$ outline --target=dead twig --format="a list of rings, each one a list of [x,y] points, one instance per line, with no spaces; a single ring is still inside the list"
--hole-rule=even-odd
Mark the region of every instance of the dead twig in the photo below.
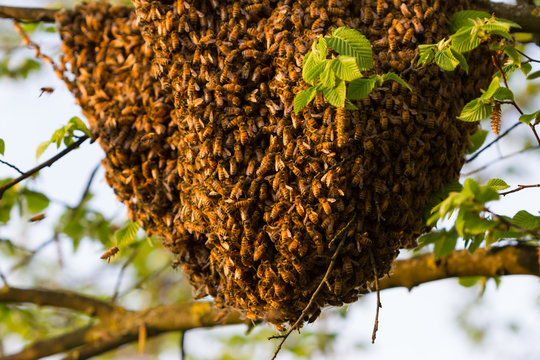
[[[520,191],[524,189],[531,188],[540,187],[540,184],[534,184],[532,185],[518,185],[518,188],[504,192],[499,193],[499,195],[506,196],[506,195]]]
[[[377,298],[377,305],[375,317],[374,325],[372,333],[372,344],[374,344],[376,338],[376,334],[378,330],[378,326],[379,310],[382,306],[380,299],[380,295],[379,278],[374,257],[370,247],[368,249],[370,259],[374,272],[375,283]]]
[[[507,135],[518,126],[523,123],[518,121],[518,122],[513,125],[495,139],[479,150],[475,153],[468,159],[464,162],[468,163],[471,162],[476,159],[479,155],[499,141],[501,139]]]
[[[312,295],[308,303],[297,320],[289,329],[284,335],[276,336],[270,338],[282,338],[276,349],[271,359],[274,360],[277,356],[282,346],[290,334],[297,328],[309,311],[315,302],[317,296],[323,287],[327,280],[332,270],[339,255],[339,253],[344,243],[345,238],[344,235],[349,228],[354,222],[357,216],[353,216],[343,229],[336,234],[332,240],[332,242],[336,240],[341,238],[339,243],[331,258],[329,265],[323,278],[320,282],[318,286]]]

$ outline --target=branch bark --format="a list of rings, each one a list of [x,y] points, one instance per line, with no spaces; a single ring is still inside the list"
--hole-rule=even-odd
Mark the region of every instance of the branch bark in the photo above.
[[[171,304],[138,311],[130,311],[118,306],[107,304],[101,314],[105,315],[96,324],[73,331],[58,337],[35,342],[17,354],[1,357],[0,360],[28,360],[71,351],[64,359],[85,359],[101,354],[137,340],[141,323],[145,325],[148,338],[172,331],[185,331],[189,329],[247,323],[238,312],[231,311],[225,318],[218,320],[221,310],[214,308],[211,302],[194,302],[185,304]],[[380,280],[380,290],[404,286],[409,289],[424,283],[449,278],[467,276],[485,276],[489,277],[511,275],[527,275],[540,276],[539,247],[522,245],[478,250],[472,255],[465,250],[455,252],[440,259],[435,259],[432,254],[396,261],[391,276]],[[0,302],[24,302],[68,308],[83,312],[97,302],[96,306],[104,306],[99,300],[75,295],[84,305],[79,305],[63,292],[43,290],[25,290],[12,288],[0,291]]]

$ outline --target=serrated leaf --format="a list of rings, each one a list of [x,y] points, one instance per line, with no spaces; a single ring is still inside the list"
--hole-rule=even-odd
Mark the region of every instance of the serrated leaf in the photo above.
[[[338,78],[347,81],[351,81],[355,79],[360,78],[362,75],[357,63],[356,58],[348,56],[340,56],[340,57],[332,60],[332,68]]]
[[[327,55],[327,49],[328,47],[326,41],[324,37],[320,37],[318,40],[313,43],[312,47],[312,51],[316,60],[320,61],[324,61],[326,59]]]
[[[360,100],[368,96],[374,88],[377,81],[376,77],[372,77],[365,79],[366,78],[361,79],[357,79],[350,82],[348,87],[347,94],[347,98],[351,100]]]
[[[25,188],[22,193],[26,201],[28,209],[31,213],[37,213],[41,212],[48,207],[49,203],[49,199],[43,193],[32,191]]]
[[[304,80],[308,83],[312,85],[319,80],[320,73],[323,71],[326,65],[326,60],[318,61],[315,57],[311,51],[304,58],[302,70],[302,76]]]
[[[418,64],[421,65],[425,65],[431,63],[437,51],[437,46],[433,44],[424,44],[418,46],[419,52],[419,57]]]
[[[48,147],[51,144],[49,143],[51,142],[47,141],[42,143],[37,147],[36,154],[36,159],[39,159],[43,153]]]
[[[482,145],[484,143],[487,136],[489,132],[486,130],[478,129],[475,133],[470,136],[471,144],[467,149],[467,153],[470,154],[478,150]]]
[[[527,80],[533,80],[539,78],[540,78],[540,70],[536,71],[532,73],[531,73],[527,76]]]
[[[321,83],[323,87],[332,88],[335,86],[336,81],[335,76],[335,72],[333,71],[331,66],[331,62],[327,62],[326,66],[324,70],[320,75]]]
[[[4,140],[0,138],[0,154],[3,155],[4,155],[5,149],[5,144]]]
[[[501,87],[497,89],[493,95],[493,98],[497,100],[503,101],[504,100],[514,100],[514,96],[513,92],[509,89],[505,87]]]
[[[492,98],[497,90],[500,88],[500,81],[499,77],[493,77],[493,78],[488,88],[480,97],[480,99],[484,100],[488,100]]]
[[[458,237],[457,233],[455,231],[451,231],[446,233],[442,240],[435,242],[433,253],[435,258],[437,259],[443,256],[448,255],[453,252],[456,246]]]
[[[349,110],[353,111],[355,110],[359,110],[359,108],[350,101],[351,100],[346,99],[346,109]]]
[[[331,36],[325,38],[328,46],[334,50],[340,55],[351,56],[356,58],[358,66],[361,71],[370,70],[373,66],[373,61],[371,45],[368,39],[357,30],[345,27],[340,27],[333,30]]]
[[[535,216],[527,212],[527,211],[522,210],[517,213],[516,213],[512,219],[512,222],[517,225],[524,228],[528,229],[533,230],[540,226],[540,217]]]
[[[520,64],[521,62],[521,57],[517,50],[514,46],[508,45],[504,48],[504,52],[513,62],[514,63]]]
[[[392,80],[407,88],[409,91],[413,91],[412,90],[408,83],[406,82],[400,77],[396,74],[392,72],[390,72],[383,75],[383,81]]]
[[[86,135],[90,137],[91,135],[90,131],[86,125],[80,118],[75,116],[70,119],[68,123],[68,126],[71,131],[76,130],[78,130],[82,132]]]
[[[463,28],[451,36],[452,43],[452,47],[457,51],[461,53],[468,52],[474,49],[480,45],[482,41],[476,35],[471,33],[473,26]]]
[[[506,189],[510,187],[504,180],[497,178],[492,178],[494,179],[490,179],[487,183],[486,186],[493,188],[495,190],[502,190]]]
[[[454,71],[456,67],[460,64],[459,60],[455,58],[451,50],[449,49],[444,49],[446,50],[439,51],[435,54],[434,58],[434,62],[441,68],[446,71]]]
[[[334,88],[329,88],[323,87],[322,89],[325,99],[332,105],[336,107],[345,107],[346,91],[346,86],[344,80],[339,80]]]
[[[529,124],[534,120],[538,118],[540,118],[540,110],[537,111],[531,114],[524,114],[519,117],[519,121],[524,123]]]
[[[479,121],[485,119],[489,117],[492,111],[492,106],[488,104],[482,102],[477,99],[475,99],[466,104],[458,118],[459,119],[466,122],[474,122]]]
[[[488,20],[492,16],[488,13],[483,11],[469,10],[464,10],[455,13],[451,16],[449,20],[449,24],[450,32],[456,32],[460,28],[466,26],[471,26],[472,22],[471,20],[478,19],[483,19],[487,18]]]
[[[130,222],[114,233],[115,243],[116,241],[116,246],[122,245],[125,246],[130,244],[134,242],[136,238],[136,235],[140,227],[139,223]]]
[[[313,86],[309,88],[304,90],[295,96],[294,101],[294,110],[296,116],[306,105],[308,105],[315,97],[317,92],[316,87]]]
[[[464,70],[467,74],[469,69],[468,64],[466,58],[459,52],[452,48],[450,48],[450,50],[453,56],[458,60],[459,64]]]

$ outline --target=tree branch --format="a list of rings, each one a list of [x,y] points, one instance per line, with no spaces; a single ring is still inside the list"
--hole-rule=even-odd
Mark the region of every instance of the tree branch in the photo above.
[[[32,303],[41,306],[50,306],[74,310],[90,316],[96,316],[100,318],[105,318],[111,316],[111,314],[121,311],[125,311],[125,309],[94,298],[67,291],[58,291],[42,289],[27,289],[8,287],[0,288],[0,302],[7,303]]]
[[[5,18],[14,19],[21,22],[55,22],[55,15],[58,10],[53,9],[39,8],[29,8],[6,6],[0,6],[0,18]]]
[[[113,310],[98,323],[89,327],[82,328],[55,338],[35,342],[17,354],[0,358],[2,360],[36,359],[53,354],[52,348],[55,354],[73,350],[65,359],[85,359],[101,354],[137,340],[140,325],[145,324],[148,338],[170,331],[184,331],[197,328],[247,323],[239,313],[232,311],[222,320],[218,321],[221,310],[214,308],[210,302],[192,302],[194,303],[164,305],[140,311],[130,311],[108,304]],[[472,276],[485,276],[489,277],[520,274],[540,276],[538,247],[534,246],[520,245],[518,246],[495,247],[488,249],[479,249],[472,255],[465,250],[455,252],[440,259],[435,259],[432,254],[396,261],[391,276],[380,280],[380,290],[404,286],[409,289],[424,283],[453,277]],[[35,292],[36,296],[30,296],[34,290],[8,289],[0,291],[0,302],[11,301],[3,294],[18,291],[26,295],[18,297],[17,302],[29,302],[69,308],[83,311],[99,300],[79,296],[87,306],[81,305],[66,305],[63,301],[71,299],[65,293],[40,290],[44,293]],[[40,297],[51,294],[55,294],[55,301],[35,301]]]
[[[6,184],[0,187],[0,199],[1,199],[5,191],[22,181],[36,173],[40,170],[45,167],[49,167],[58,160],[76,148],[89,138],[87,135],[81,137],[78,141],[72,144],[65,149],[61,152],[50,159],[28,171],[23,174],[17,178],[12,180]]]

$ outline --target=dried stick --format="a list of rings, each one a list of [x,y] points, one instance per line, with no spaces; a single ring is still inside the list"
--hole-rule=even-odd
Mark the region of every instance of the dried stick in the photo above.
[[[315,299],[323,287],[329,276],[332,270],[339,255],[339,253],[344,243],[345,237],[343,236],[356,219],[356,216],[353,216],[351,220],[347,223],[345,227],[335,235],[331,242],[335,241],[337,239],[342,238],[332,256],[326,272],[315,291],[312,295],[308,303],[302,312],[300,316],[284,335],[271,337],[272,338],[282,338],[275,351],[271,359],[274,360],[277,356],[283,344],[291,333],[297,328],[307,314],[311,307],[315,303]]]
[[[131,263],[138,253],[138,249],[135,249],[130,255],[128,259],[125,261],[120,270],[115,286],[113,294],[111,298],[111,302],[115,302],[118,297],[121,283],[126,269],[129,264]]]
[[[79,146],[90,137],[86,136],[82,136],[78,141],[72,144],[65,149],[61,152],[50,159],[41,164],[26,172],[22,175],[6,184],[0,187],[0,199],[1,199],[5,191],[10,188],[22,181],[28,178],[42,169],[50,166],[58,160]]]
[[[378,330],[378,326],[379,310],[382,306],[380,299],[380,295],[379,278],[377,270],[375,261],[371,248],[368,248],[370,259],[374,272],[375,283],[377,298],[377,305],[375,317],[374,325],[372,333],[372,344],[374,344],[376,338],[376,334]]]
[[[506,195],[520,191],[524,189],[531,188],[540,187],[540,184],[534,184],[532,185],[518,185],[518,188],[504,192],[499,193],[499,195],[506,196]]]
[[[24,174],[23,173],[19,168],[12,164],[3,160],[0,160],[0,163],[2,163],[8,166],[9,167],[10,167],[16,171],[20,174]]]

